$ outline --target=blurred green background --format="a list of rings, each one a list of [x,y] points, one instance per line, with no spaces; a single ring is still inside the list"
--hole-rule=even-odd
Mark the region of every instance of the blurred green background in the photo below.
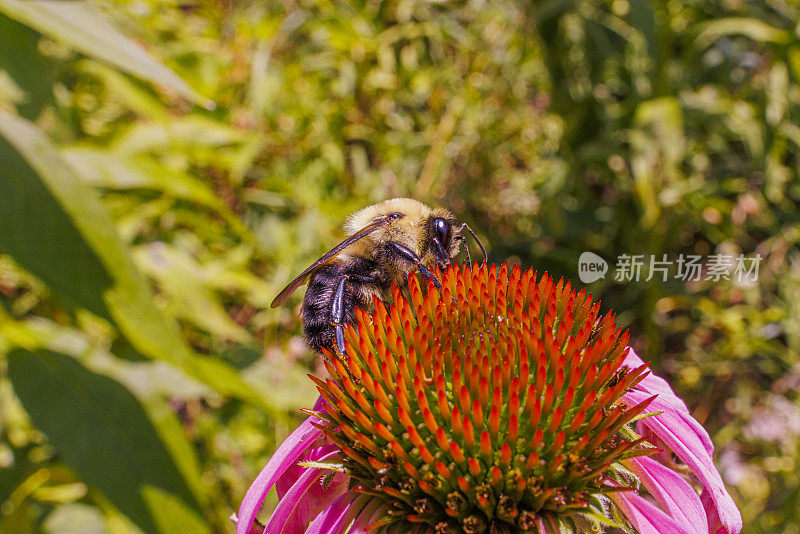
[[[358,2],[235,0],[83,2],[52,0],[0,0],[0,533],[232,532],[228,518],[258,471],[316,396],[305,374],[321,367],[299,336],[300,291],[282,309],[268,309],[272,297],[297,273],[341,239],[340,224],[349,211],[393,196],[409,196],[448,208],[478,231],[493,261],[511,261],[577,280],[579,253],[592,250],[613,264],[619,254],[760,254],[758,283],[660,281],[619,283],[609,276],[588,286],[633,334],[632,344],[671,384],[713,436],[720,470],[742,511],[747,533],[800,533],[800,357],[800,52],[800,3],[769,0],[470,2],[424,1]]]

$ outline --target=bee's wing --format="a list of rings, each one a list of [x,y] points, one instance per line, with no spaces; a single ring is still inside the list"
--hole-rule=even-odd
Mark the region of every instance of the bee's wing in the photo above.
[[[348,237],[333,249],[329,251],[316,261],[288,284],[275,298],[271,303],[271,307],[275,308],[283,304],[288,297],[302,285],[303,285],[314,272],[327,263],[338,253],[346,247],[368,235],[379,228],[398,218],[396,215],[391,215],[382,218],[366,226],[353,235]]]

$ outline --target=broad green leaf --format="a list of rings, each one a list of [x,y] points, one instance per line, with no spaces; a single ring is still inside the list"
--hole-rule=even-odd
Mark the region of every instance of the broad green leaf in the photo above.
[[[165,491],[158,487],[148,486],[143,489],[143,495],[150,508],[159,532],[171,534],[176,532],[199,533],[211,534],[209,529],[202,520],[177,497],[173,494]]]
[[[33,127],[19,118],[0,111],[0,159],[4,167],[0,177],[0,245],[0,251],[10,254],[19,264],[46,282],[55,292],[105,318],[112,319],[102,295],[112,286],[112,280],[105,268],[81,235],[80,229],[75,226],[68,212],[62,209],[57,199],[48,188],[46,181],[40,180],[23,156],[5,137],[18,136],[29,145],[29,157],[35,159],[40,167],[50,169],[65,182],[70,178],[63,176],[66,171],[62,162],[44,152],[37,159],[38,148],[32,145],[36,140],[25,132],[33,133]],[[71,195],[74,204],[80,204],[79,193]]]
[[[124,134],[114,141],[112,148],[124,154],[136,154],[150,152],[162,153],[173,149],[188,150],[192,148],[218,148],[244,142],[252,137],[249,133],[232,127],[226,124],[201,116],[191,115],[186,117],[177,118],[167,123],[136,123]]]
[[[0,0],[0,10],[9,17],[25,24],[48,36],[69,46],[91,57],[105,62],[133,75],[149,81],[166,89],[171,90],[209,109],[213,109],[213,103],[199,95],[172,71],[151,57],[144,48],[122,33],[106,15],[90,2],[85,0]]]
[[[0,212],[11,215],[0,218],[0,250],[8,253],[24,267],[62,294],[99,315],[110,318],[138,351],[151,358],[168,361],[224,394],[236,396],[273,411],[260,395],[242,381],[235,369],[219,360],[193,353],[181,339],[174,321],[166,319],[154,305],[152,293],[116,234],[113,222],[93,190],[82,185],[48,139],[31,123],[15,115],[0,110],[0,133],[10,144],[0,138],[0,160],[6,163],[6,172],[0,174]]]
[[[65,65],[40,54],[37,47],[40,36],[32,29],[0,13],[0,70],[4,70],[24,93],[21,103],[18,107],[19,112],[27,118],[32,119],[36,117],[41,109],[52,97],[52,86]]]
[[[158,435],[197,501],[204,505],[208,502],[207,487],[202,484],[197,455],[188,439],[179,419],[170,405],[161,398],[178,399],[196,398],[213,394],[208,388],[192,380],[179,370],[167,363],[146,361],[134,363],[119,359],[99,346],[82,331],[68,325],[61,325],[47,319],[39,317],[16,321],[0,313],[0,340],[9,335],[12,343],[17,342],[15,346],[34,352],[41,349],[73,357],[89,370],[115,380],[134,394],[144,408]],[[6,489],[8,472],[0,468],[0,503],[12,489]],[[0,427],[4,425],[7,414],[12,410],[0,403]],[[15,463],[17,469],[21,468],[19,464]],[[24,413],[19,406],[20,414]]]
[[[168,403],[157,396],[151,396],[147,399],[142,401],[143,405],[159,436],[160,440],[168,450],[177,468],[181,472],[184,481],[202,506],[208,504],[208,488],[202,485],[199,463],[196,450],[192,446],[188,438],[179,418]]]
[[[234,216],[230,211],[206,184],[184,173],[177,172],[142,158],[138,158],[110,150],[85,147],[68,147],[60,150],[61,156],[74,167],[82,181],[96,187],[111,189],[148,189],[161,190],[168,194],[220,212],[224,216]]]
[[[132,393],[110,378],[90,372],[71,357],[44,350],[33,352],[15,348],[8,356],[8,373],[14,389],[37,428],[44,432],[61,457],[87,482],[101,491],[118,508],[146,532],[206,532],[198,518],[200,510],[189,488],[145,412]],[[161,505],[169,503],[170,514],[165,514]]]
[[[98,78],[105,87],[115,98],[119,98],[122,104],[135,114],[143,118],[158,121],[165,121],[170,119],[169,106],[155,93],[146,84],[109,65],[90,59],[84,59],[69,65],[77,77]]]

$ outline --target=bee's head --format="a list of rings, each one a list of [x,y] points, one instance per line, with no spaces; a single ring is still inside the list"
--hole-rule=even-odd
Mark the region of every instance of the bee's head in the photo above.
[[[486,251],[477,236],[466,223],[460,223],[445,209],[434,209],[427,222],[427,248],[441,269],[449,266],[455,256],[460,252],[462,244],[467,237],[461,233],[466,229],[475,240],[483,254],[483,261],[486,261]],[[465,244],[464,248],[467,255],[468,264],[471,262],[469,251]]]
[[[452,259],[459,253],[462,241],[465,239],[461,234],[461,228],[456,224],[457,222],[450,214],[445,212],[437,213],[438,209],[428,218],[427,225],[427,247],[433,257],[440,268],[445,268],[450,265]]]
[[[389,241],[395,241],[416,252],[429,268],[437,265],[441,268],[445,268],[451,264],[453,258],[460,252],[461,246],[465,238],[461,233],[465,229],[475,238],[484,254],[484,262],[486,256],[485,251],[475,235],[466,224],[459,223],[449,211],[443,208],[431,208],[416,200],[405,198],[394,198],[367,207],[352,214],[345,223],[345,233],[351,237],[368,226],[391,216],[391,223],[380,227],[369,235],[369,241],[375,244],[385,243]],[[469,260],[469,251],[465,248]]]

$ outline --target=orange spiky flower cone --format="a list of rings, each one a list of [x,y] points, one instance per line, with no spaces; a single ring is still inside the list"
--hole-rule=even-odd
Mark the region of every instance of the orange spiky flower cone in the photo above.
[[[568,283],[517,268],[477,266],[453,267],[440,274],[441,292],[429,283],[424,296],[416,276],[409,280],[408,300],[395,289],[391,306],[376,300],[373,314],[358,310],[356,326],[348,328],[346,354],[327,354],[328,380],[313,377],[322,396],[308,418],[283,442],[247,492],[239,511],[236,534],[267,533],[311,534],[424,533],[604,532],[609,527],[642,534],[691,533],[737,534],[742,528],[741,517],[712,462],[713,447],[707,433],[662,378],[655,376],[627,345],[629,336],[615,327],[613,314],[599,318],[599,306],[583,291],[575,292]],[[271,487],[277,487],[279,503],[262,529],[254,519]],[[684,461],[684,469],[675,469],[674,456]]]
[[[585,511],[592,512],[591,497],[624,490],[624,479],[608,469],[616,462],[653,451],[630,433],[620,432],[627,423],[643,413],[650,399],[633,406],[618,402],[623,393],[646,375],[646,365],[621,372],[629,335],[615,328],[612,315],[598,320],[599,305],[583,292],[572,292],[569,283],[514,269],[483,266],[477,269],[450,269],[443,274],[441,294],[431,287],[424,298],[416,277],[409,281],[410,302],[402,298],[397,289],[390,309],[377,299],[372,317],[359,309],[357,327],[349,330],[346,356],[328,356],[329,380],[315,380],[329,407],[319,428],[344,452],[343,464],[361,492],[385,499],[390,505],[380,524],[396,524],[400,530],[424,523],[436,532],[534,531]]]

